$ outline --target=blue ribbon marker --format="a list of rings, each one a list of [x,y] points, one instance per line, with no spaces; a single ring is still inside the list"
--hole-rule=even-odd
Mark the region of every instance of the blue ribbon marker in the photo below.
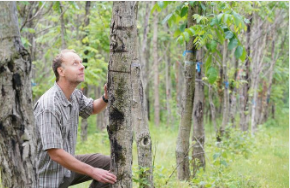
[[[187,55],[185,54],[188,53],[193,53],[193,51],[191,50],[186,50],[183,52],[183,56]]]
[[[229,85],[230,84],[226,81],[224,82],[225,84],[225,88],[228,89]]]
[[[31,83],[32,88],[33,87],[37,85],[36,83],[32,82]]]
[[[202,62],[197,62],[196,66],[196,70],[198,71],[199,74],[201,72],[201,68]]]

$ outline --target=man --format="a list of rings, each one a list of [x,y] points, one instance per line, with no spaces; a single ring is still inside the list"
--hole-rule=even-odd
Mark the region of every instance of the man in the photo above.
[[[74,156],[76,144],[78,124],[78,115],[86,119],[89,115],[101,112],[106,106],[108,101],[107,86],[104,86],[105,94],[100,98],[95,100],[85,97],[80,90],[76,89],[77,85],[84,81],[84,67],[82,64],[82,59],[72,50],[62,50],[60,54],[53,60],[53,68],[56,78],[56,82],[53,87],[48,90],[37,102],[34,107],[34,114],[36,122],[37,148],[37,155],[36,164],[38,180],[38,188],[62,188],[93,179],[90,187],[106,187],[116,182],[116,176],[108,171],[110,168],[110,157],[99,154]]]

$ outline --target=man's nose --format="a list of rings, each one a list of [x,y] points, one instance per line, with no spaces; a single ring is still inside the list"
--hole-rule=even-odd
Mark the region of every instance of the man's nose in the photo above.
[[[80,64],[80,69],[84,69],[85,68],[83,64]]]

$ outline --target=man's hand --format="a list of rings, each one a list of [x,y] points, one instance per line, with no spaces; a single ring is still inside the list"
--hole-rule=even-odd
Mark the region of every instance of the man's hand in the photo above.
[[[98,168],[93,168],[91,175],[90,173],[89,175],[94,179],[102,183],[108,183],[112,184],[116,183],[117,179],[115,175],[106,170],[105,170]]]
[[[108,93],[107,88],[107,84],[105,84],[104,87],[104,93],[105,91],[104,95],[105,99],[108,99]]]

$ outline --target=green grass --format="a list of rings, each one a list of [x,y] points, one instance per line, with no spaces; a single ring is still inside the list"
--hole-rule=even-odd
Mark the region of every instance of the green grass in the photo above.
[[[197,178],[189,182],[183,182],[177,181],[175,167],[175,155],[176,139],[178,131],[177,125],[175,128],[164,127],[164,125],[157,128],[150,124],[150,129],[152,140],[152,144],[154,163],[154,183],[156,188],[169,188],[176,187],[181,188],[198,187],[198,185],[203,185],[206,187],[212,187],[217,186],[225,188],[227,187],[232,188],[236,187],[239,188],[282,188],[289,187],[289,113],[284,113],[276,120],[270,120],[265,124],[260,126],[259,130],[253,139],[248,135],[239,133],[240,131],[231,133],[229,140],[221,147],[215,146],[215,137],[213,129],[211,125],[206,125],[205,129],[206,131],[206,171],[197,173]],[[78,139],[76,154],[95,153],[101,153],[106,155],[110,155],[110,148],[108,136],[106,130],[100,132],[96,132],[95,120],[95,116],[89,117],[88,139],[84,144],[80,140],[80,135]],[[133,147],[133,176],[137,177],[137,152],[136,145],[134,142]],[[221,158],[227,162],[227,166],[215,163],[213,157],[217,153],[225,153],[227,157]],[[87,182],[77,185],[71,187],[75,188],[87,188],[91,182]],[[133,187],[139,187],[134,181]],[[172,174],[172,177],[168,177]]]
[[[198,178],[189,182],[180,182],[176,180],[175,163],[175,150],[178,128],[171,128],[163,126],[157,128],[150,124],[150,130],[152,139],[152,143],[154,163],[154,182],[156,188],[162,187],[175,187],[182,188],[197,187],[197,185],[213,186],[228,187],[240,187],[282,188],[289,187],[289,115],[285,114],[278,120],[270,120],[265,124],[260,127],[258,132],[253,139],[248,135],[243,136],[239,133],[234,133],[233,138],[222,148],[215,147],[215,137],[213,129],[210,125],[206,125],[206,148],[207,164],[205,172],[200,172]],[[108,137],[106,131],[95,133],[95,123],[93,118],[88,121],[90,122],[88,141],[84,143],[78,141],[77,152],[79,154],[99,152],[109,155],[110,147]],[[214,165],[213,155],[222,150],[227,153],[227,166],[219,165]],[[133,175],[137,176],[137,156],[136,145],[134,142],[133,147]],[[73,186],[75,188],[88,188],[89,182]],[[132,187],[139,187],[135,182]],[[173,173],[172,177],[169,180],[169,176]],[[219,175],[216,175],[220,172],[223,172]]]

